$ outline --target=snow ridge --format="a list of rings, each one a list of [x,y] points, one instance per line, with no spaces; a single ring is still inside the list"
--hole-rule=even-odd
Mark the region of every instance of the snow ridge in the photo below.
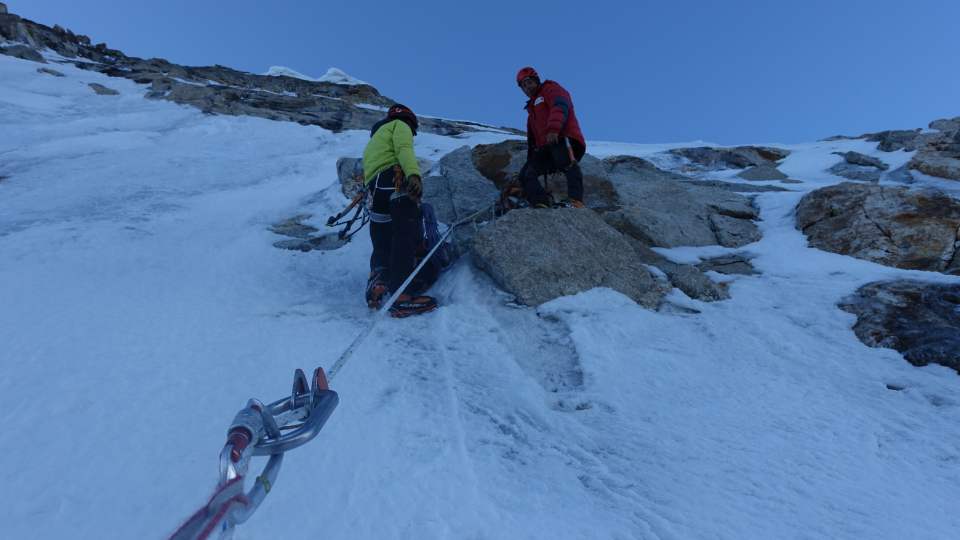
[[[367,85],[368,83],[353,77],[349,75],[341,69],[334,67],[329,68],[325,74],[319,78],[315,78],[304,74],[291,68],[283,66],[271,66],[263,75],[272,76],[286,76],[314,82],[325,82],[343,85]]]

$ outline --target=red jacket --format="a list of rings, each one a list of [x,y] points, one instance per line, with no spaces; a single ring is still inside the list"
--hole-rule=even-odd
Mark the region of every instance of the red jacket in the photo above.
[[[586,152],[586,144],[575,114],[573,103],[569,93],[555,81],[547,80],[542,83],[536,96],[530,99],[525,106],[528,113],[527,128],[528,143],[532,149],[546,146],[546,137],[549,132],[557,133],[569,139],[575,158],[579,161]]]

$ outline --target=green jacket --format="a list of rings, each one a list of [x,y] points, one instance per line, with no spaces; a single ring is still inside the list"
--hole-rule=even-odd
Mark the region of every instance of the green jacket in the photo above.
[[[421,174],[413,149],[413,132],[404,121],[398,119],[386,123],[375,132],[366,146],[363,156],[363,164],[365,183],[369,184],[380,172],[399,163],[406,177]]]

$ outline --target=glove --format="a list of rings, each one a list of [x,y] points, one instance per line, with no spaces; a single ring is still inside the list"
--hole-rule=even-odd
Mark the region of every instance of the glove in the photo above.
[[[559,140],[559,134],[557,133],[551,132],[547,134],[546,138],[547,144],[552,145],[557,144]]]
[[[414,174],[407,177],[405,184],[405,189],[407,193],[415,198],[420,198],[422,194],[422,178],[418,175]]]

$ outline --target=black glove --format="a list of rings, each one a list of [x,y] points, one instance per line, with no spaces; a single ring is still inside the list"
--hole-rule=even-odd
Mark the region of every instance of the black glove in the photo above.
[[[420,198],[422,194],[422,178],[418,175],[414,174],[407,177],[405,184],[405,189],[407,193],[415,198]]]

